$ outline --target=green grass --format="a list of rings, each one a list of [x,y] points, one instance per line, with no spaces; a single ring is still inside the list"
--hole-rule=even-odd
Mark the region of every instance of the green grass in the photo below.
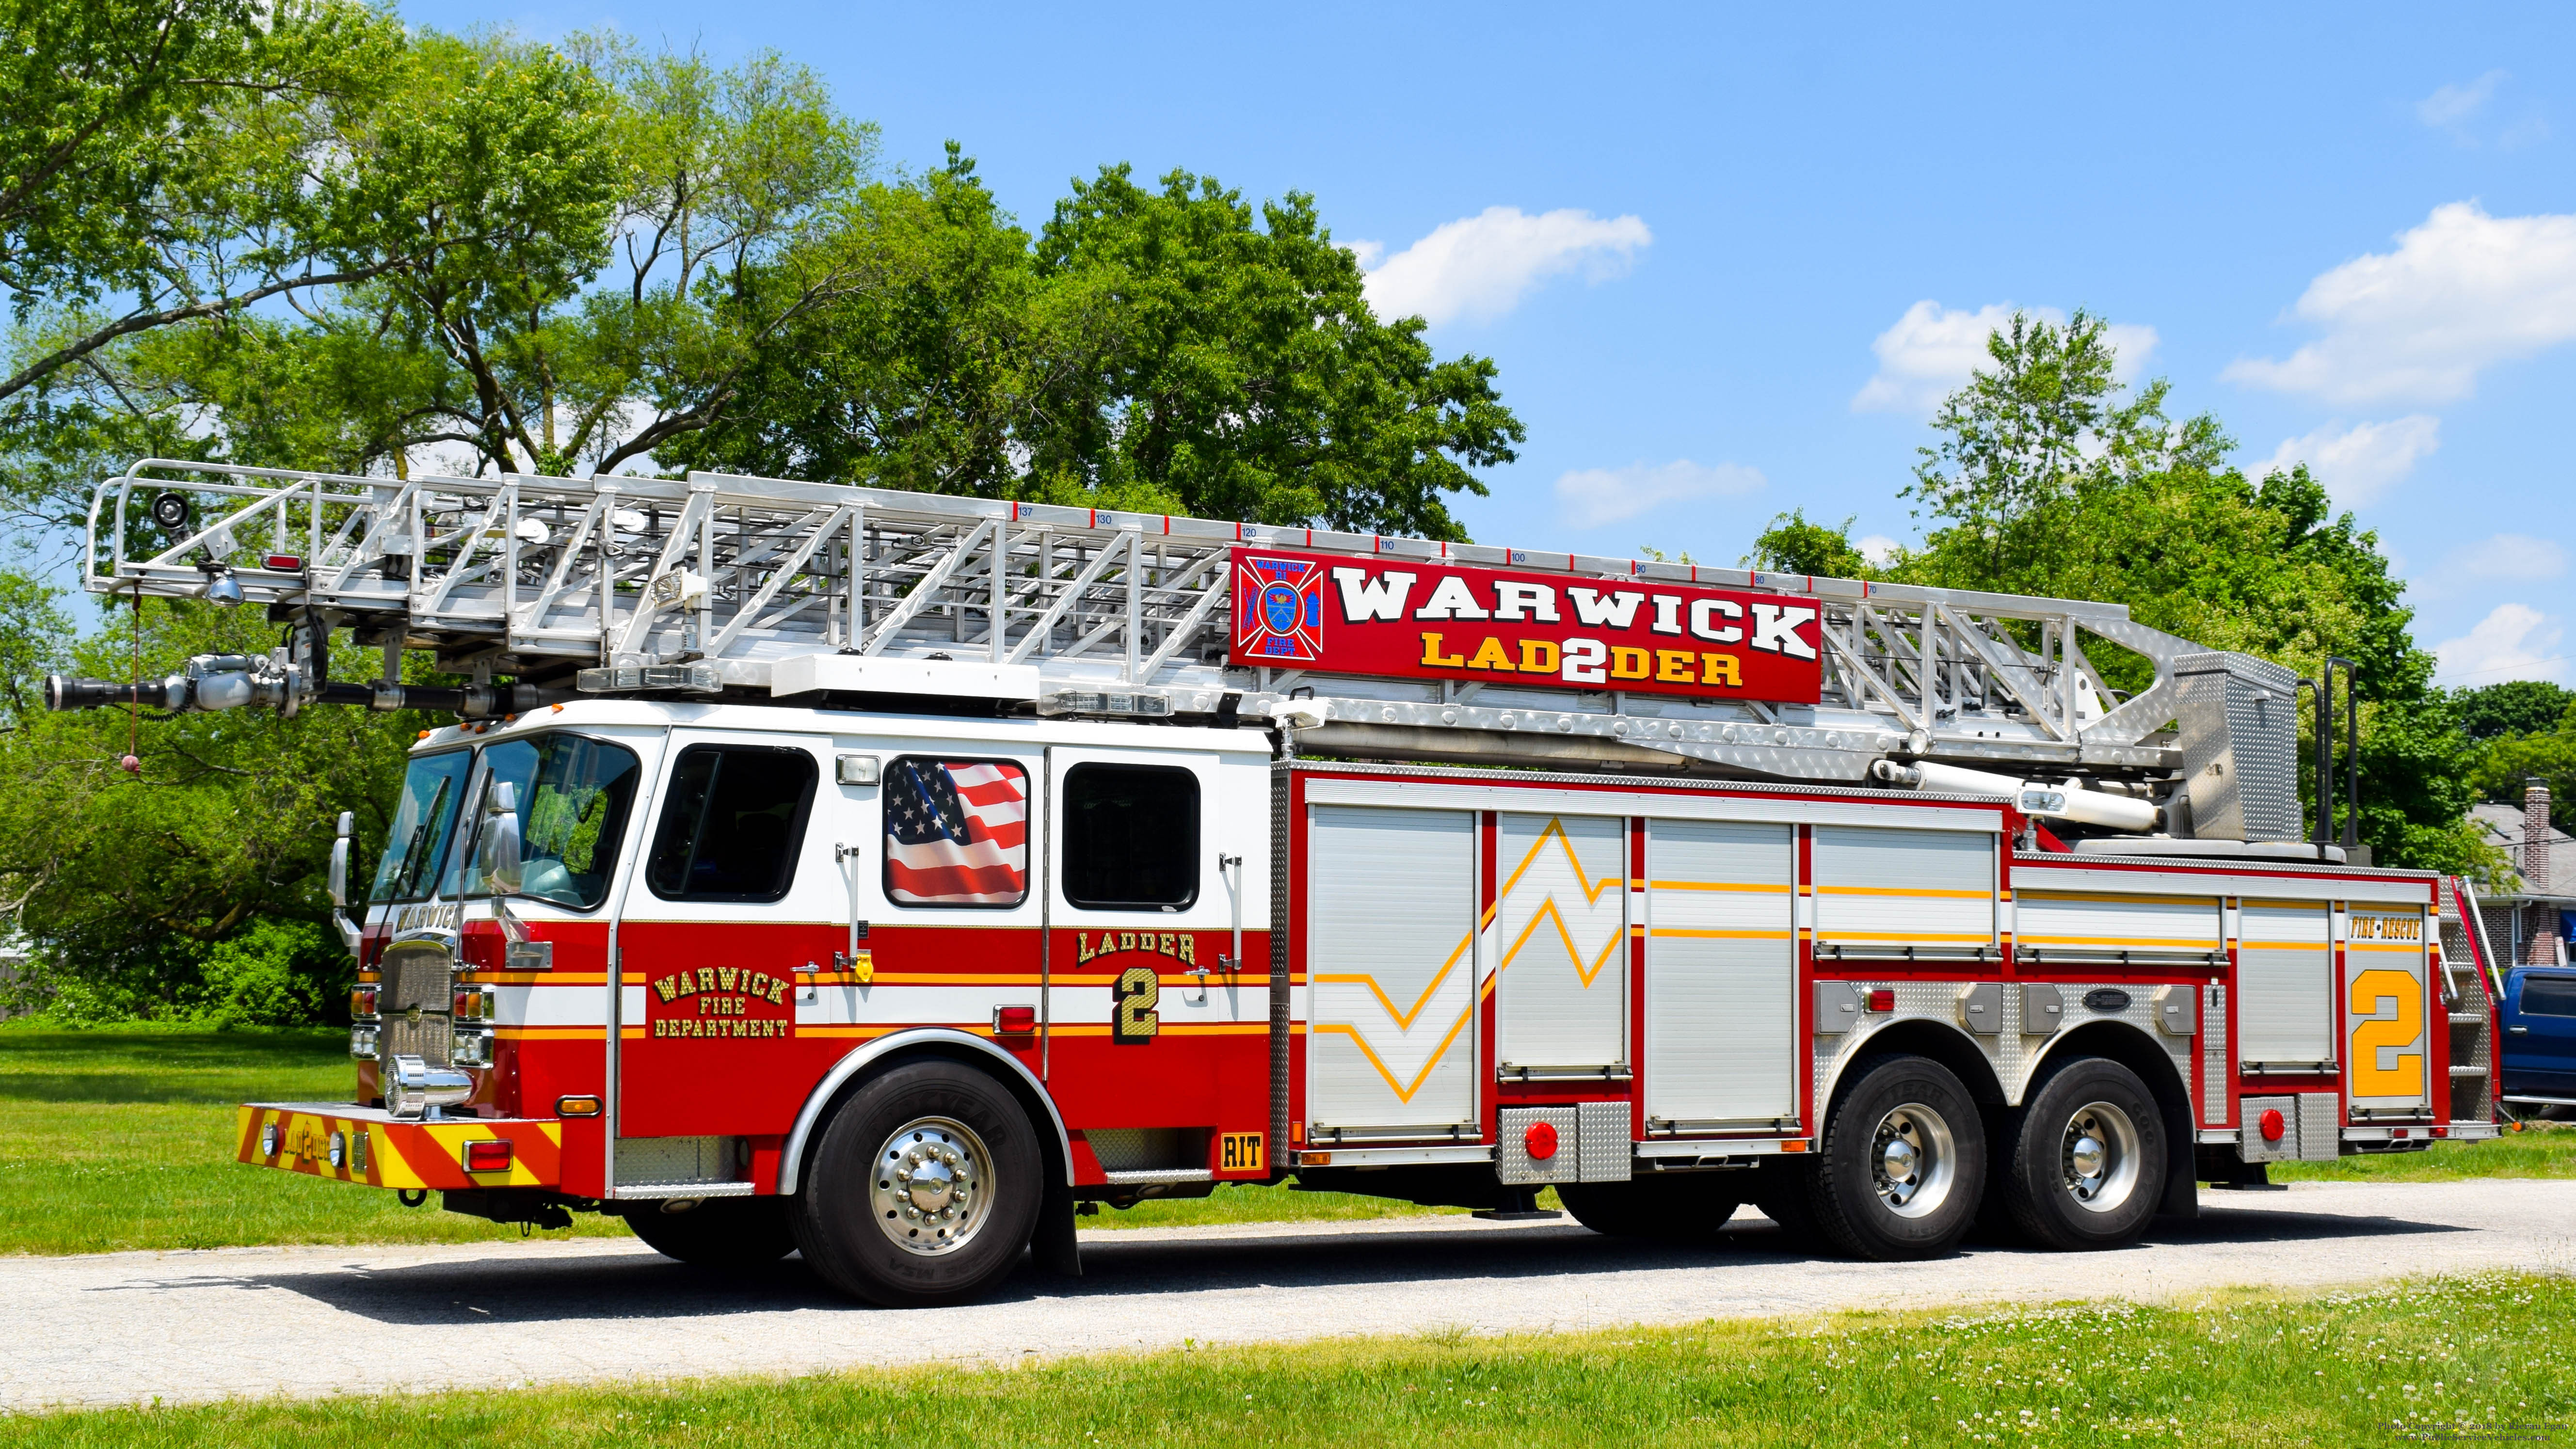
[[[1427,1335],[1067,1360],[976,1372],[952,1366],[802,1377],[94,1411],[0,1420],[0,1445],[69,1446],[467,1446],[877,1444],[932,1437],[943,1443],[1168,1449],[1259,1444],[1424,1446],[1809,1445],[1938,1446],[1993,1443],[2087,1446],[2400,1444],[2508,1425],[2546,1426],[2528,1437],[2565,1437],[2576,1414],[2576,1283],[2496,1274],[2312,1297],[2232,1294],[2173,1309],[2119,1304],[1702,1324],[1687,1328],[1482,1339],[1458,1330]]]
[[[21,1023],[0,1027],[0,1253],[60,1253],[298,1243],[405,1243],[485,1240],[517,1236],[519,1231],[429,1207],[405,1210],[392,1194],[239,1165],[233,1161],[234,1105],[245,1100],[345,1100],[353,1085],[344,1034],[336,1030],[52,1030]],[[2576,1177],[2576,1126],[2549,1123],[2484,1144],[2441,1144],[2424,1153],[2273,1165],[2273,1180],[2433,1181],[2479,1176]],[[1229,1184],[1207,1198],[1148,1202],[1083,1218],[1085,1228],[1351,1220],[1456,1212],[1352,1195]],[[621,1220],[579,1213],[572,1228],[544,1236],[625,1236]]]
[[[2509,1126],[2497,1140],[2469,1143],[2440,1142],[2421,1152],[2344,1157],[2331,1162],[2288,1162],[2269,1165],[2270,1181],[2403,1182],[2455,1181],[2472,1178],[2576,1178],[2576,1123],[2530,1123],[2520,1132]]]
[[[296,1243],[410,1243],[516,1238],[518,1230],[438,1209],[435,1197],[421,1209],[402,1208],[393,1194],[238,1164],[233,1159],[234,1107],[245,1100],[349,1100],[355,1082],[344,1030],[60,1031],[13,1026],[0,1030],[0,1253],[64,1253]],[[622,1220],[585,1214],[549,1237],[628,1235]]]

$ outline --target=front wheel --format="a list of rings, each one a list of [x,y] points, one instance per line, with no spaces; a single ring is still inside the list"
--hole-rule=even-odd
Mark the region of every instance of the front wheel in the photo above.
[[[887,1307],[937,1306],[972,1298],[1012,1270],[1030,1240],[1042,1190],[1042,1154],[1027,1116],[1009,1090],[980,1070],[940,1059],[902,1065],[867,1082],[845,1101],[823,1129],[803,1191],[789,1217],[806,1260],[827,1283],[848,1294]]]
[[[1828,1120],[1807,1193],[1815,1227],[1830,1244],[1853,1256],[1882,1261],[1928,1258],[1951,1252],[1974,1223],[1986,1171],[1986,1148],[1979,1111],[1955,1075],[1930,1058],[1890,1054],[1855,1062]]]
[[[2037,1245],[2065,1251],[2124,1246],[2143,1235],[2162,1201],[2166,1180],[2166,1145],[2161,1117],[2149,1091],[2131,1069],[2108,1059],[2090,1058],[2073,1062],[2049,1077],[2014,1117],[2010,1160],[2001,1176],[2006,1215],[2023,1238]]]

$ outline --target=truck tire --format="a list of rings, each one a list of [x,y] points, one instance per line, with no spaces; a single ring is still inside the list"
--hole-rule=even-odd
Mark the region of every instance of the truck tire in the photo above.
[[[2162,1119],[2152,1095],[2135,1073],[2116,1061],[2080,1057],[2050,1075],[2011,1118],[2010,1157],[1999,1177],[2008,1221],[2024,1242],[2061,1250],[2107,1249],[2137,1241],[2151,1223],[2166,1190],[2166,1145]]]
[[[1978,1107],[1953,1073],[1926,1057],[1890,1054],[1863,1058],[1849,1069],[1825,1126],[1807,1196],[1813,1226],[1828,1244],[1850,1255],[1882,1262],[1927,1258],[1950,1253],[1974,1224],[1986,1175],[1986,1143]]]
[[[774,1263],[797,1248],[788,1221],[789,1199],[774,1196],[706,1199],[674,1211],[680,1200],[662,1203],[639,1201],[628,1206],[624,1218],[635,1235],[662,1255],[691,1265],[728,1269],[750,1269]]]
[[[1042,1153],[1027,1115],[1011,1092],[991,1076],[963,1064],[933,1058],[904,1064],[869,1080],[842,1102],[821,1131],[790,1223],[808,1264],[827,1284],[844,1293],[886,1307],[927,1307],[961,1302],[987,1290],[1017,1266],[1031,1237],[1043,1191]]]
[[[1600,1234],[1679,1244],[1712,1244],[1742,1201],[1741,1190],[1722,1180],[1734,1174],[1702,1172],[1671,1174],[1610,1183],[1560,1184],[1557,1191],[1568,1212],[1587,1228]]]

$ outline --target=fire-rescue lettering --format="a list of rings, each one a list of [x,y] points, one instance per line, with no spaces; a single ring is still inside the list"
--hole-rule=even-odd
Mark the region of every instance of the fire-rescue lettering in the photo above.
[[[1194,934],[1187,932],[1101,932],[1096,946],[1088,933],[1077,932],[1077,964],[1122,952],[1145,952],[1171,957],[1191,966],[1196,966]]]

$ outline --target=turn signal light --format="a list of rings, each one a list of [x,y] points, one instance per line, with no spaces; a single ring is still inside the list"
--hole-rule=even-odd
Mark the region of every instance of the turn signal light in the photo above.
[[[453,992],[452,1011],[455,1019],[461,1021],[491,1020],[495,1015],[494,993],[487,987],[460,987]]]
[[[477,1140],[464,1143],[463,1164],[468,1173],[499,1172],[510,1170],[513,1157],[513,1144],[507,1140]]]
[[[569,1118],[595,1117],[601,1113],[603,1104],[600,1097],[593,1095],[568,1095],[559,1098],[556,1107],[558,1116]]]
[[[994,1012],[993,1031],[1000,1035],[1017,1035],[1034,1033],[1037,1028],[1037,1008],[1032,1005],[999,1006]]]
[[[375,1020],[378,1015],[379,988],[372,985],[361,985],[350,992],[349,1007],[352,1019],[358,1021]]]
[[[1895,994],[1892,989],[1883,988],[1870,990],[1867,994],[1867,1010],[1873,1013],[1892,1012],[1895,1008]]]

